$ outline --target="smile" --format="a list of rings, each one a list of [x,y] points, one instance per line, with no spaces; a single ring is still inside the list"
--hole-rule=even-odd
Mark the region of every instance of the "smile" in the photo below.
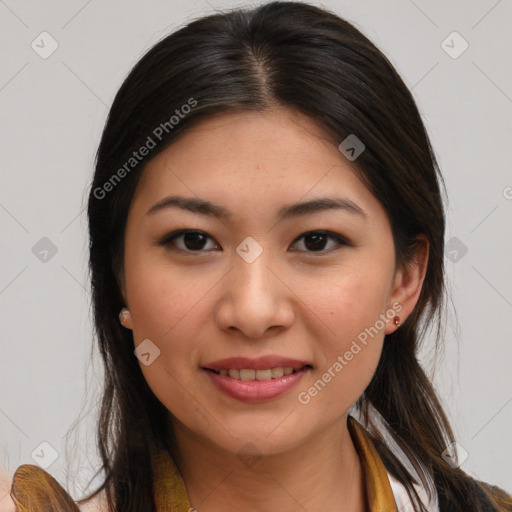
[[[221,376],[227,376],[233,379],[247,381],[266,381],[283,377],[299,371],[305,367],[294,368],[292,367],[273,367],[275,368],[259,369],[258,370],[252,369],[230,369],[210,370]]]
[[[202,368],[206,375],[217,390],[223,394],[243,402],[261,402],[266,400],[275,399],[283,395],[297,385],[312,369],[311,365],[306,365],[299,368],[287,367],[277,367],[257,369],[227,369],[223,368],[216,370],[206,368]]]

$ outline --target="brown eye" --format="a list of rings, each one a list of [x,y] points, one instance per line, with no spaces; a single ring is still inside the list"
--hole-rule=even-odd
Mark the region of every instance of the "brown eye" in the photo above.
[[[337,234],[325,231],[313,231],[302,234],[294,243],[296,244],[301,240],[303,240],[302,244],[306,251],[300,250],[303,252],[331,252],[331,250],[335,250],[340,246],[346,246],[351,244],[345,238]],[[331,244],[331,247],[326,250],[325,249],[328,244],[329,240],[334,241],[334,244]]]
[[[191,230],[183,230],[167,235],[159,244],[173,249],[175,248],[182,251],[189,252],[206,252],[202,250],[207,246],[208,239],[213,240],[209,235],[201,231]],[[214,243],[214,248],[218,246]]]

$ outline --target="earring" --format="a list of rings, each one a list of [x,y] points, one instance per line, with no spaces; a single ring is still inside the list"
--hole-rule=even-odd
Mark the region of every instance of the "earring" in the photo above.
[[[397,327],[399,327],[400,323],[400,318],[399,316],[395,316],[393,320],[394,325]]]
[[[123,324],[123,327],[126,322],[127,318],[130,314],[129,310],[126,308],[122,308],[122,309],[119,314],[119,320],[122,326]]]

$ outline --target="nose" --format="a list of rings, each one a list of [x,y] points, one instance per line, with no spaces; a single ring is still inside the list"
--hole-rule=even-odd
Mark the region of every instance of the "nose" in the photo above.
[[[220,329],[242,333],[245,337],[253,339],[264,337],[268,331],[277,331],[288,328],[293,323],[294,317],[293,299],[294,295],[290,288],[284,282],[277,266],[268,253],[264,249],[262,253],[254,262],[249,263],[237,255],[233,259],[234,267],[222,281],[221,295],[215,311],[217,324]]]

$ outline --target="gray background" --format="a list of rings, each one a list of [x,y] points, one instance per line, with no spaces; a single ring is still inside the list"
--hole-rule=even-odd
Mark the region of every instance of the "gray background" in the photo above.
[[[1,345],[0,368],[0,465],[11,475],[20,463],[50,463],[54,449],[58,456],[47,470],[78,495],[99,460],[95,452],[94,414],[102,370],[96,355],[91,355],[92,338],[86,265],[87,249],[85,198],[92,171],[94,156],[108,109],[121,82],[134,63],[153,43],[186,21],[215,10],[242,4],[228,1],[34,1],[0,0],[0,70],[1,154],[0,222],[1,228],[0,277]],[[468,455],[462,466],[468,473],[512,491],[512,379],[510,370],[512,343],[512,175],[510,163],[512,134],[512,39],[510,35],[512,4],[510,0],[453,1],[397,0],[332,0],[321,3],[357,25],[387,54],[415,95],[445,176],[449,199],[446,264],[450,291],[458,316],[451,311],[447,325],[444,357],[433,367],[430,341],[425,344],[424,360],[435,381],[455,429],[457,440]],[[45,59],[40,54],[50,50],[52,41],[41,32],[47,31],[58,44],[56,51]],[[449,36],[455,30],[463,37]]]

